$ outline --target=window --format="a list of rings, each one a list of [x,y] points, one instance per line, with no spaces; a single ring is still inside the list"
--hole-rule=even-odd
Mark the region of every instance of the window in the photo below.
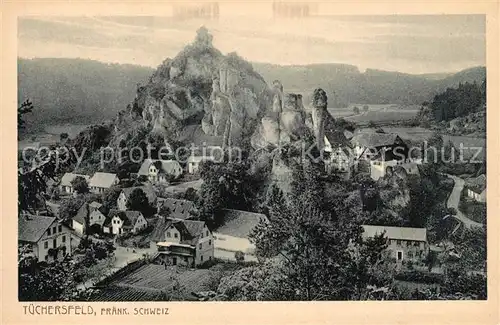
[[[211,258],[213,257],[209,256],[209,260],[213,259]]]
[[[166,236],[167,238],[171,238],[171,234],[168,230],[168,232],[166,232]]]
[[[51,228],[48,228],[47,233],[48,236],[52,235],[51,234]]]
[[[200,256],[200,261],[203,261],[203,255]]]
[[[57,229],[56,230],[56,226],[55,225],[52,229],[53,234],[55,234]]]
[[[209,231],[207,229],[206,233],[206,236],[209,236]]]
[[[209,247],[211,244],[211,240],[209,240],[208,243]]]
[[[403,258],[403,252],[402,251],[398,251],[397,254],[397,260],[402,260]]]
[[[47,255],[45,255],[45,259],[44,257],[45,261],[48,261],[49,256]]]
[[[45,241],[44,244],[44,249],[47,249],[48,247],[48,241]]]
[[[62,225],[59,225],[58,228],[58,232],[62,232]]]
[[[175,257],[172,258],[172,263],[174,266],[177,265],[177,258]]]
[[[55,237],[53,240],[53,248],[56,248],[57,246],[57,240]]]
[[[65,243],[66,241],[66,237],[64,234],[62,237],[62,242]]]
[[[174,238],[178,238],[178,233],[174,233]]]

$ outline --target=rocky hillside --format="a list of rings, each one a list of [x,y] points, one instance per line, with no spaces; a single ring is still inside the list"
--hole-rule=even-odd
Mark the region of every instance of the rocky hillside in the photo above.
[[[309,104],[312,91],[319,86],[330,95],[336,95],[330,102],[331,107],[346,107],[350,103],[385,104],[414,104],[419,105],[423,102],[430,100],[433,96],[449,87],[456,87],[459,83],[472,82],[482,82],[486,75],[486,67],[475,67],[452,74],[432,74],[416,75],[397,72],[368,69],[362,73],[356,66],[343,64],[318,64],[283,66],[264,63],[253,63],[255,70],[261,74],[269,84],[274,80],[281,80],[285,88],[297,93],[304,94],[304,102]]]
[[[169,140],[183,140],[187,142],[204,142],[205,137],[191,138],[187,132],[197,135],[203,135],[213,143],[208,144],[245,146],[253,133],[258,121],[270,105],[271,91],[262,77],[254,71],[251,65],[233,53],[226,56],[212,46],[212,37],[204,27],[198,30],[195,41],[189,45],[174,58],[165,60],[152,75],[147,84],[138,88],[135,98],[127,110],[118,116],[115,129],[117,137],[114,141],[126,140],[132,129],[142,127]]]

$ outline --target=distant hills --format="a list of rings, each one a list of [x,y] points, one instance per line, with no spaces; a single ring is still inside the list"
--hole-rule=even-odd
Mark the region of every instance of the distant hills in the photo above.
[[[134,99],[138,83],[145,83],[153,72],[153,68],[131,65],[108,64],[97,61],[81,59],[64,59],[56,58],[24,59],[18,58],[18,98],[20,103],[29,97],[32,101],[35,108],[32,113],[25,115],[28,132],[35,132],[43,130],[44,126],[67,123],[78,124],[96,123],[116,116],[117,112],[124,109]]]
[[[44,126],[64,123],[79,124],[96,123],[116,117],[116,113],[126,108],[135,99],[138,83],[145,85],[153,74],[154,68],[131,65],[109,64],[91,60],[50,58],[44,59],[20,59],[18,61],[18,97],[20,102],[28,98],[33,101],[35,108],[32,114],[26,114],[27,128],[30,132],[42,131]],[[330,107],[344,107],[351,103],[387,104],[419,104],[432,99],[434,95],[465,81],[482,83],[486,76],[486,67],[475,67],[451,74],[429,74],[417,75],[369,69],[362,73],[354,65],[338,64],[318,64],[299,66],[282,66],[264,63],[253,63],[254,70],[264,78],[270,86],[273,80],[280,80],[284,87],[285,92],[296,92],[304,94],[304,104],[308,106],[310,93],[319,86],[328,93]]]
[[[369,69],[362,73],[354,65],[338,64],[323,64],[284,66],[262,63],[253,63],[254,69],[263,76],[266,81],[271,84],[273,80],[281,80],[286,92],[302,92],[305,98],[304,103],[308,104],[310,95],[315,88],[320,87],[326,91],[329,97],[329,107],[345,107],[350,103],[385,104],[420,104],[425,101],[429,101],[437,94],[443,91],[448,87],[453,87],[462,82],[475,82],[482,83],[486,76],[486,67],[476,67],[464,70],[457,73],[443,73],[414,75],[410,74]]]

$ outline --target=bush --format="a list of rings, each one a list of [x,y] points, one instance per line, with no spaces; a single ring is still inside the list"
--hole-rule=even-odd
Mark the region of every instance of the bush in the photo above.
[[[394,279],[402,281],[415,282],[429,284],[444,284],[444,277],[442,274],[438,274],[426,272],[419,271],[413,270],[415,271],[411,271],[401,272],[395,275]]]
[[[244,256],[245,256],[243,252],[242,251],[239,251],[235,252],[235,258],[238,263],[242,263],[244,260]]]

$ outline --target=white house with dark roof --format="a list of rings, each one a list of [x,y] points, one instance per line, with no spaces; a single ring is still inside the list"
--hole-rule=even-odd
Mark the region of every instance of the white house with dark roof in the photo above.
[[[475,178],[469,178],[465,179],[465,185],[467,196],[479,202],[486,202],[486,175],[483,174]]]
[[[106,190],[119,183],[119,179],[116,174],[110,173],[100,172],[96,172],[90,180],[89,185],[90,191],[97,194],[101,194],[105,192]]]
[[[139,211],[123,211],[112,209],[109,213],[103,225],[103,232],[118,235],[131,232],[132,233],[137,233],[138,231],[147,227],[148,223],[143,214]]]
[[[388,250],[393,258],[398,262],[405,260],[420,261],[424,259],[427,255],[429,248],[427,241],[427,228],[396,227],[368,225],[362,225],[363,231],[362,235],[364,239],[373,238],[383,233],[388,242]]]
[[[79,234],[84,234],[85,232],[86,223],[85,220],[88,215],[89,221],[89,228],[96,224],[102,229],[104,223],[106,218],[104,214],[101,211],[102,204],[94,201],[89,204],[85,203],[78,211],[76,215],[71,219],[71,227]]]
[[[176,160],[161,160],[145,159],[140,168],[137,174],[140,176],[146,176],[151,183],[161,183],[168,184],[171,179],[179,177],[184,172],[181,166]]]
[[[157,246],[158,252],[155,258],[156,263],[168,265],[176,265],[190,267],[202,264],[207,261],[212,260],[214,256],[214,239],[212,233],[203,221],[189,220],[184,220],[160,217],[151,235],[151,241]]]
[[[151,206],[155,206],[157,201],[157,197],[155,192],[152,186],[149,184],[150,185],[131,187],[127,188],[123,188],[120,194],[117,199],[117,205],[118,209],[124,211],[128,209],[127,207],[128,201],[132,192],[137,189],[139,189],[143,191],[148,199],[148,201]]]
[[[67,254],[71,254],[78,245],[80,241],[80,237],[75,234],[70,228],[63,224],[53,217],[34,215],[23,215],[18,218],[18,242],[21,244],[27,244],[31,245],[34,255],[41,261],[52,261],[61,258]]]
[[[76,177],[83,177],[88,183],[90,180],[90,176],[81,174],[69,173],[65,173],[61,179],[59,186],[60,186],[61,193],[72,194],[73,192],[73,187],[71,183]]]
[[[179,219],[186,220],[184,219],[189,219],[193,217],[192,213],[196,212],[196,207],[193,201],[186,200],[182,199],[166,198],[158,198],[157,207],[157,212],[160,216],[163,209],[168,207],[169,213],[168,215],[161,215],[164,217]]]
[[[329,173],[337,172],[344,173],[346,177],[350,177],[354,164],[354,157],[351,145],[347,139],[345,134],[339,130],[325,130],[324,137],[324,160],[326,172]]]

